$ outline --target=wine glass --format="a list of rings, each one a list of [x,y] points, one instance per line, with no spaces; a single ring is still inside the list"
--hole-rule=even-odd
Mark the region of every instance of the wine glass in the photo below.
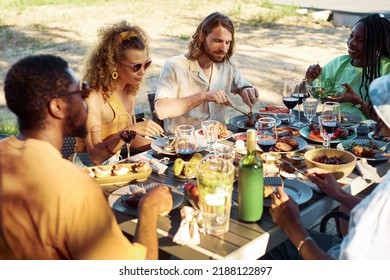
[[[260,147],[262,151],[266,153],[272,150],[276,144],[278,140],[278,137],[276,127],[276,121],[274,118],[268,117],[261,117],[263,118],[259,118],[258,122],[257,131],[257,142]]]
[[[294,83],[292,82],[286,82],[284,83],[283,96],[283,102],[285,105],[289,110],[289,114],[288,119],[290,128],[292,125],[291,117],[293,114],[292,115],[292,110],[298,103],[299,99],[295,97],[292,96],[292,95],[294,91]]]
[[[182,159],[183,159],[185,166],[185,170],[186,182],[188,182],[188,165],[189,161],[196,152],[198,147],[197,145],[195,133],[195,127],[192,125],[179,125],[176,129],[176,133],[175,150],[177,155]]]
[[[304,114],[305,118],[308,120],[308,125],[310,125],[312,121],[312,120],[316,115],[318,103],[318,100],[317,100],[313,98],[308,98],[303,102]]]
[[[341,121],[340,105],[341,104],[337,102],[327,101],[328,102],[324,102],[322,112],[322,114],[326,114],[327,113],[335,115],[337,117],[339,124]]]
[[[214,143],[218,140],[219,128],[220,124],[218,121],[212,120],[206,120],[201,123],[203,134],[208,145],[208,150],[210,154],[213,154],[213,149],[212,147]]]
[[[292,95],[293,97],[298,98],[298,120],[292,124],[294,126],[299,128],[305,126],[306,124],[300,121],[301,114],[300,105],[302,104],[304,99],[305,99],[309,96],[306,85],[306,80],[305,78],[303,79],[294,79],[294,87]]]
[[[339,125],[339,121],[337,116],[329,111],[324,113],[317,119],[319,119],[320,131],[321,135],[324,140],[323,146],[327,149],[330,148],[330,141],[333,135],[335,130],[337,129]]]
[[[118,131],[120,139],[125,142],[125,143],[127,147],[127,157],[126,162],[130,162],[130,146],[136,135],[135,127],[136,121],[135,115],[133,111],[128,111],[124,113],[119,113],[118,122]]]

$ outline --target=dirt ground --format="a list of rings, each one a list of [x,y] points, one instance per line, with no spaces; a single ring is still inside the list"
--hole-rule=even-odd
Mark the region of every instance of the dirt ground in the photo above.
[[[126,20],[145,29],[151,39],[151,56],[153,63],[148,73],[141,91],[137,96],[137,106],[149,116],[150,112],[146,94],[155,91],[162,65],[168,57],[186,52],[189,39],[202,19],[211,12],[220,11],[230,16],[235,24],[237,45],[234,60],[244,75],[260,92],[260,98],[254,109],[257,110],[269,104],[282,104],[281,96],[283,83],[296,77],[302,77],[309,65],[318,62],[322,65],[335,56],[346,53],[346,40],[351,29],[336,27],[328,22],[313,22],[306,16],[298,16],[289,17],[271,24],[255,25],[252,20],[265,10],[249,1],[213,1],[200,0],[196,1],[185,0],[159,1],[157,7],[155,0],[136,1],[116,1],[97,5],[77,6],[67,5],[39,6],[22,10],[0,10],[0,88],[0,117],[7,114],[3,90],[3,82],[6,72],[13,63],[26,55],[48,53],[62,56],[67,60],[81,79],[84,59],[89,49],[95,42],[98,29],[105,25],[122,20]],[[248,110],[239,97],[234,97],[234,101],[239,109]],[[227,117],[236,116],[239,112],[229,111]]]

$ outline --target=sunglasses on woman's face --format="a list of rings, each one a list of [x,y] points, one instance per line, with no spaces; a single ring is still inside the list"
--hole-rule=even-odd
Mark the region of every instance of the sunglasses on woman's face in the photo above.
[[[130,63],[125,63],[121,61],[118,62],[122,64],[125,66],[129,67],[132,71],[133,73],[137,73],[142,67],[144,71],[150,66],[152,62],[151,60],[148,60],[144,63],[136,63],[138,64]]]

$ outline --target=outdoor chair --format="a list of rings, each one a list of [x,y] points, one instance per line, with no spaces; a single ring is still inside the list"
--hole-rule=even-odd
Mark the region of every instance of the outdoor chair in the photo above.
[[[154,111],[155,109],[154,103],[155,97],[155,93],[150,93],[146,96],[148,96],[149,105],[152,117],[152,120],[158,124],[162,127],[163,127],[163,120],[158,119]]]

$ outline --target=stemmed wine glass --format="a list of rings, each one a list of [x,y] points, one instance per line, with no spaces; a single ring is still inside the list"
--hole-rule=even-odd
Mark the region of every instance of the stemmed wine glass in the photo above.
[[[313,98],[308,98],[303,102],[304,114],[305,117],[308,121],[308,125],[310,125],[312,121],[312,120],[316,115],[318,103],[318,100]]]
[[[330,142],[333,135],[335,131],[338,127],[339,123],[338,119],[336,115],[330,113],[326,113],[319,116],[320,131],[321,135],[324,140],[323,146],[327,149],[330,148]]]
[[[326,101],[328,102],[324,102],[322,112],[323,115],[328,113],[331,114],[335,115],[337,117],[339,124],[341,121],[340,104],[341,103],[330,101]]]
[[[213,154],[213,149],[212,147],[213,145],[218,139],[219,130],[220,124],[218,121],[214,120],[206,120],[201,123],[203,134],[208,145],[208,150],[210,154]]]
[[[118,130],[119,136],[125,143],[127,147],[127,157],[126,162],[130,162],[130,146],[136,135],[135,127],[136,121],[135,115],[133,111],[129,111],[124,113],[119,113],[118,122]]]
[[[294,122],[293,125],[294,126],[299,128],[305,126],[306,124],[300,121],[301,114],[300,105],[302,104],[304,99],[306,99],[309,95],[307,91],[306,82],[307,82],[305,78],[303,79],[295,79],[294,82],[294,89],[292,95],[293,97],[298,98],[298,118],[297,122]]]
[[[291,117],[293,114],[292,115],[292,110],[298,103],[299,99],[291,95],[294,93],[294,83],[292,82],[286,82],[284,83],[283,96],[283,102],[285,105],[289,110],[289,114],[288,119],[290,128],[292,125]]]
[[[186,182],[188,182],[188,165],[189,161],[193,156],[196,152],[198,148],[195,133],[195,127],[192,125],[179,125],[176,129],[176,134],[175,149],[176,153],[184,162],[185,166],[185,170]]]
[[[257,131],[257,142],[260,147],[262,151],[266,153],[272,150],[276,144],[278,140],[278,136],[276,128],[276,121],[274,118],[268,117],[261,117],[263,118],[259,118],[258,122]]]

